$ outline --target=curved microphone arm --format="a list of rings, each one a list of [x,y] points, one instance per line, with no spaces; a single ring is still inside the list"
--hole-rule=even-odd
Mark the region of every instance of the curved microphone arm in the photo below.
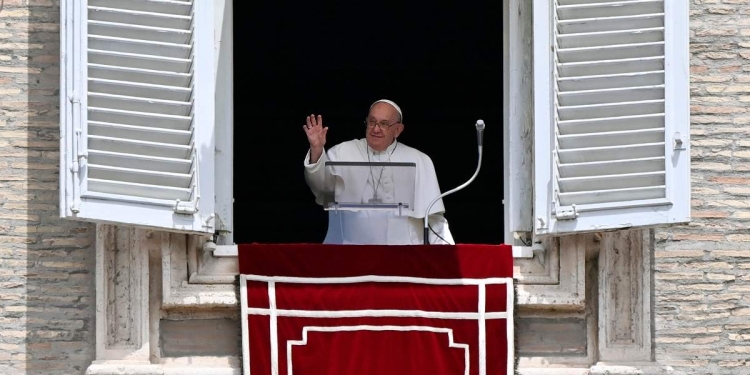
[[[476,124],[478,147],[478,161],[476,170],[470,179],[463,184],[453,189],[443,193],[436,197],[428,206],[425,212],[424,221],[424,245],[430,244],[429,239],[429,213],[432,207],[437,201],[446,196],[464,188],[474,181],[480,170],[482,162],[483,138],[483,133],[485,125],[483,120],[478,120]]]

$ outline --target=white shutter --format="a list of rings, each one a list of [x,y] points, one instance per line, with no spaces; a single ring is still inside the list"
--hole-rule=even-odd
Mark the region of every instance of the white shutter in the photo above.
[[[188,232],[214,233],[214,83],[213,8],[209,0],[66,0],[61,3],[62,22],[61,59],[61,217],[127,224]]]
[[[689,112],[688,1],[654,0],[534,0],[534,38],[535,232],[540,235],[659,225],[689,221],[690,188],[689,173]]]

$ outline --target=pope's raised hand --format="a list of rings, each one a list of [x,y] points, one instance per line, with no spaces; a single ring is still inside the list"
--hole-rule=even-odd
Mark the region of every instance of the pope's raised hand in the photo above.
[[[306,117],[306,123],[303,127],[308,139],[311,149],[314,150],[322,149],[326,142],[326,135],[329,127],[323,127],[323,121],[321,115],[317,115],[317,118],[314,114]]]

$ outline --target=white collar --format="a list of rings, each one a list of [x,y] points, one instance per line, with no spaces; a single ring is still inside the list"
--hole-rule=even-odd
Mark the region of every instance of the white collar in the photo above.
[[[384,150],[382,151],[378,151],[371,148],[365,139],[365,143],[368,150],[370,152],[374,155],[378,155],[385,154],[391,155],[396,147],[398,142],[396,139]]]

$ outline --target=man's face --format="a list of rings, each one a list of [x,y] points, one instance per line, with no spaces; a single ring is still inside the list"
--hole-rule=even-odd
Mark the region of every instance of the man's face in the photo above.
[[[396,139],[403,129],[403,124],[399,123],[399,114],[389,103],[376,103],[370,110],[366,122],[366,139],[369,146],[376,151],[384,151]]]

